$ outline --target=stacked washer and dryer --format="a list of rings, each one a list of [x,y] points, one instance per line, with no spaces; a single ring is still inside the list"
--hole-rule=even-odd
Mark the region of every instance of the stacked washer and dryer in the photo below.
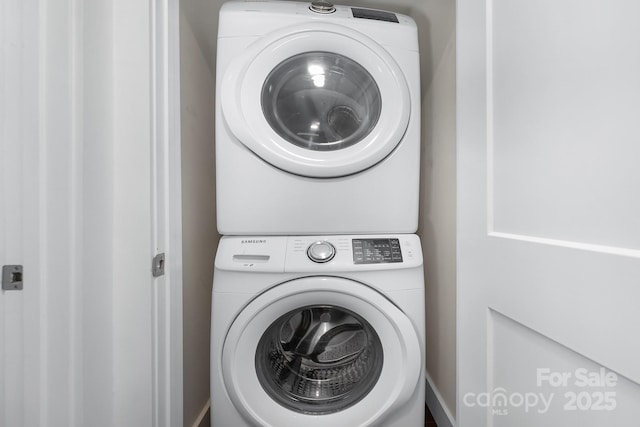
[[[220,12],[217,56],[216,117],[217,221],[221,239],[215,261],[212,307],[211,373],[212,426],[217,427],[269,426],[345,426],[419,427],[424,425],[425,361],[424,290],[421,247],[417,230],[420,144],[419,60],[416,25],[410,17],[385,11],[334,5],[322,0],[311,3],[279,1],[234,1],[224,4]]]

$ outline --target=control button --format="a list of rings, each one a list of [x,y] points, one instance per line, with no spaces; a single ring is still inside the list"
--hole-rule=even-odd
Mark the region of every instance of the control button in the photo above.
[[[314,12],[318,13],[327,14],[332,13],[336,11],[336,9],[333,4],[327,1],[323,0],[316,0],[312,2],[309,8],[309,9]]]
[[[336,250],[334,246],[330,243],[326,241],[318,241],[313,243],[308,247],[307,252],[308,257],[313,261],[317,263],[324,263],[330,261],[336,255]]]

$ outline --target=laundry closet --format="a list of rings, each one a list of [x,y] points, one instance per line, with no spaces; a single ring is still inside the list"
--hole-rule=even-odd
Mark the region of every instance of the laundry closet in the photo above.
[[[640,93],[637,76],[640,71],[636,45],[638,5],[623,1],[582,3],[566,2],[488,1],[349,1],[354,6],[391,10],[413,17],[419,28],[421,71],[422,142],[419,234],[423,246],[426,293],[426,399],[440,425],[479,425],[484,422],[500,426],[631,424],[638,418],[640,343],[627,337],[637,335],[637,312],[640,236],[635,218],[640,217],[640,202],[632,182],[639,182],[637,116]],[[183,19],[190,27],[195,52],[211,52],[215,44],[215,31],[203,23],[203,16],[216,15],[217,5],[208,14],[186,0],[183,4]],[[547,372],[574,378],[581,368],[596,377],[613,373],[618,380],[613,384],[584,389],[576,380],[558,388],[539,376]],[[533,389],[539,402],[554,394],[553,406],[523,407],[517,399]],[[510,407],[490,406],[483,401],[489,391],[499,403],[505,389]],[[204,69],[214,70],[214,55],[198,54]]]
[[[407,1],[401,2],[361,1],[348,3],[357,7],[381,9],[409,15],[418,24],[421,74],[419,100],[421,104],[421,149],[419,234],[422,239],[426,274],[427,368],[438,366],[429,376],[428,385],[440,395],[449,413],[455,413],[455,225],[455,184],[454,19],[454,2],[437,2]],[[204,373],[208,371],[208,355],[206,343],[196,338],[205,332],[205,322],[208,318],[210,284],[204,282],[213,271],[212,260],[217,246],[215,210],[215,159],[211,142],[216,132],[213,126],[217,28],[208,17],[217,15],[222,2],[203,3],[183,1],[181,8],[181,62],[183,173],[183,218],[192,217],[198,221],[184,221],[184,240],[194,243],[190,248],[184,247],[184,259],[191,267],[185,269],[185,306],[200,307],[196,310],[185,311],[185,331],[193,331],[185,334],[185,422],[190,416],[202,415],[207,411],[209,394],[204,387]],[[255,201],[269,196],[268,192],[251,188],[266,185],[264,176],[257,182],[250,182],[256,175],[237,169],[236,173],[244,194],[254,194]],[[235,231],[250,212],[239,211],[237,215],[224,218],[223,225]],[[225,201],[246,204],[245,196],[234,197],[235,188],[231,185],[225,192]],[[287,226],[309,227],[300,215],[294,216]],[[288,197],[281,184],[273,197]],[[301,176],[293,191],[303,190],[305,179]],[[363,208],[375,214],[375,202],[373,198],[371,203]],[[336,188],[337,200],[346,200]],[[276,213],[266,212],[265,218],[274,218]],[[439,243],[438,248],[431,244],[435,237]],[[272,204],[260,203],[264,210]],[[254,225],[253,231],[258,231],[260,226]],[[372,227],[363,222],[360,227]],[[265,168],[257,164],[250,167]],[[317,221],[314,227],[322,227]],[[199,286],[191,286],[197,280]]]
[[[196,425],[207,418],[209,407],[209,343],[213,262],[219,237],[216,228],[214,136],[215,50],[218,11],[223,2],[202,0],[132,2],[124,0],[68,1],[54,7],[46,0],[2,2],[0,36],[2,43],[2,116],[0,234],[2,242],[3,287],[0,296],[0,364],[0,424],[20,427],[37,425],[152,426]],[[422,93],[411,95],[422,103],[421,195],[420,217],[418,224],[425,254],[427,306],[412,300],[427,313],[427,355],[428,389],[437,390],[451,413],[455,405],[455,379],[454,192],[454,2],[395,1],[355,1],[351,5],[365,9],[384,9],[411,17],[418,23]],[[349,119],[349,109],[336,109],[334,119]],[[437,234],[445,236],[437,250],[428,246]],[[316,246],[316,255],[322,257],[327,245]],[[446,266],[435,258],[451,260]],[[441,118],[434,123],[434,110]],[[438,291],[433,283],[444,283]]]

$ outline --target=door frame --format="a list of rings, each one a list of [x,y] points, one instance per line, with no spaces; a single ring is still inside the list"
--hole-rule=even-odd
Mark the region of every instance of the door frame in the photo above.
[[[7,135],[0,150],[16,160],[2,171],[2,193],[10,201],[0,212],[7,243],[1,255],[2,263],[24,265],[23,291],[1,291],[0,313],[7,326],[0,337],[0,383],[0,415],[9,425],[84,425],[89,418],[95,426],[127,425],[172,427],[182,425],[182,310],[179,99],[178,0],[138,3],[119,0],[88,2],[65,0],[52,7],[43,0],[2,2],[2,20],[12,23],[0,29],[3,52],[0,84],[9,89],[4,106],[9,106]],[[152,255],[160,250],[168,254],[166,274],[156,279],[151,275]]]
[[[153,293],[153,402],[153,426],[183,426],[183,344],[182,207],[181,182],[180,74],[180,34],[179,30],[180,10],[179,0],[165,0],[150,3],[151,96],[152,196],[152,254],[165,254],[166,266],[163,276],[157,277]]]

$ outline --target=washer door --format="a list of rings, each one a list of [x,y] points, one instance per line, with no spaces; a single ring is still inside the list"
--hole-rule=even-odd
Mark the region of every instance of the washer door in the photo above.
[[[422,356],[418,338],[410,321],[400,310],[381,294],[365,285],[351,280],[333,277],[309,277],[284,283],[269,290],[250,302],[234,321],[225,339],[222,354],[225,387],[236,408],[249,423],[262,426],[280,426],[294,423],[308,427],[332,425],[364,426],[382,420],[406,402],[413,394],[420,378]]]
[[[410,112],[410,96],[405,78],[399,67],[386,50],[366,36],[356,31],[338,25],[311,23],[303,26],[291,27],[262,37],[231,63],[224,76],[221,86],[221,104],[223,116],[232,132],[243,145],[274,167],[299,175],[323,178],[343,176],[360,172],[383,160],[398,145],[407,129]]]

